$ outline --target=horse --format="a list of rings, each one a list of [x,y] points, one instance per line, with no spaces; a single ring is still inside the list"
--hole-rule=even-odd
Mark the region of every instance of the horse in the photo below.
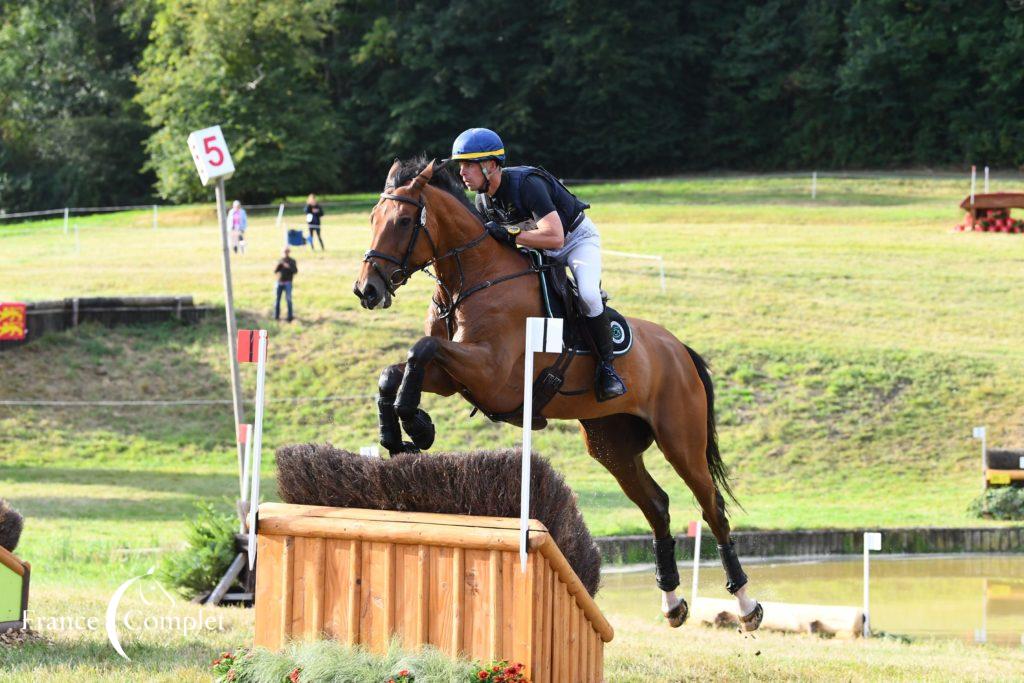
[[[405,362],[388,366],[380,374],[378,400],[381,445],[391,453],[429,449],[434,439],[434,425],[419,404],[423,390],[446,397],[458,393],[487,415],[510,414],[522,405],[525,348],[524,329],[526,317],[542,316],[539,278],[524,254],[498,242],[486,230],[480,216],[466,196],[461,180],[445,166],[421,157],[403,162],[397,159],[388,172],[384,189],[370,215],[372,238],[352,290],[364,309],[388,309],[399,288],[417,271],[427,272],[438,282],[425,323],[425,335],[410,348]],[[659,324],[629,317],[634,339],[631,352],[616,359],[616,368],[630,389],[624,396],[598,403],[592,391],[558,393],[541,411],[544,419],[578,420],[588,453],[609,471],[629,499],[641,509],[654,535],[655,578],[662,595],[661,610],[671,627],[681,626],[690,612],[685,600],[675,594],[679,584],[667,495],[645,468],[643,454],[653,442],[693,493],[714,536],[727,579],[725,588],[737,599],[742,627],[750,632],[758,628],[764,615],[760,603],[748,595],[748,582],[732,542],[723,489],[735,502],[717,443],[713,385],[707,365],[700,355]],[[575,356],[565,371],[565,385],[591,387],[595,372],[594,355]],[[536,364],[539,369],[549,365],[555,354],[541,354]],[[403,442],[402,429],[413,442]]]

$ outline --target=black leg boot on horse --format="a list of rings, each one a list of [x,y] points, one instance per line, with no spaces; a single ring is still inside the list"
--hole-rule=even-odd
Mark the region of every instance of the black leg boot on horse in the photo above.
[[[403,441],[398,415],[395,409],[394,402],[404,373],[402,365],[395,364],[387,367],[381,374],[378,385],[379,391],[377,399],[379,426],[380,445],[388,451],[390,455],[405,452],[417,452],[415,444]]]
[[[599,402],[607,401],[624,395],[627,390],[625,385],[614,369],[612,364],[614,360],[614,348],[609,317],[606,309],[597,316],[586,318],[587,328],[593,340],[598,357],[595,378],[595,391],[596,397]]]
[[[428,450],[435,440],[435,428],[428,414],[419,407],[421,398],[426,365],[436,352],[436,341],[429,337],[421,340],[410,350],[403,379],[399,388],[395,404],[395,411],[401,421],[402,427],[418,450]]]
[[[664,593],[673,593],[678,587],[680,582],[675,553],[675,539],[671,535],[664,538],[658,538],[654,539],[655,567],[655,572],[657,587]],[[689,610],[685,599],[679,598],[677,604],[670,607],[665,603],[663,612],[665,617],[673,628],[681,626],[688,618]]]

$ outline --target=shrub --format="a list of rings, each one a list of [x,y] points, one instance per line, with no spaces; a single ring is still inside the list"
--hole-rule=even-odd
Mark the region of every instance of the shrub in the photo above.
[[[11,552],[14,551],[20,539],[23,527],[23,519],[21,515],[8,504],[6,500],[0,499],[0,546]]]
[[[988,489],[983,495],[978,497],[970,504],[969,511],[978,516],[1000,520],[1024,520],[1024,488],[1013,486],[994,488]]]
[[[198,503],[196,517],[189,523],[188,538],[189,547],[185,550],[166,556],[160,568],[159,577],[161,581],[175,588],[180,594],[189,599],[212,590],[227,570],[236,555],[235,538],[237,519],[232,515],[219,512],[210,503]]]

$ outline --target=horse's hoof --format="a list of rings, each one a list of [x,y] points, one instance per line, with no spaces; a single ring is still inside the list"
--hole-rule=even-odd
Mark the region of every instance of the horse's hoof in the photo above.
[[[749,632],[757,630],[761,624],[763,619],[763,606],[758,602],[753,610],[748,615],[739,617],[743,630]]]
[[[677,605],[668,612],[664,614],[665,617],[672,628],[678,628],[686,621],[689,615],[689,611],[688,606],[685,600],[681,599]]]
[[[420,449],[416,447],[416,445],[410,442],[403,442],[401,445],[393,449],[388,447],[389,456],[393,457],[400,454],[419,454],[421,453]]]

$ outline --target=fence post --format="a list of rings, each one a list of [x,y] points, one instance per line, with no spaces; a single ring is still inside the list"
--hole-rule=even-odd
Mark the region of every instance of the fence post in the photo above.
[[[64,210],[64,234],[68,236],[69,228],[69,208],[65,207]]]

